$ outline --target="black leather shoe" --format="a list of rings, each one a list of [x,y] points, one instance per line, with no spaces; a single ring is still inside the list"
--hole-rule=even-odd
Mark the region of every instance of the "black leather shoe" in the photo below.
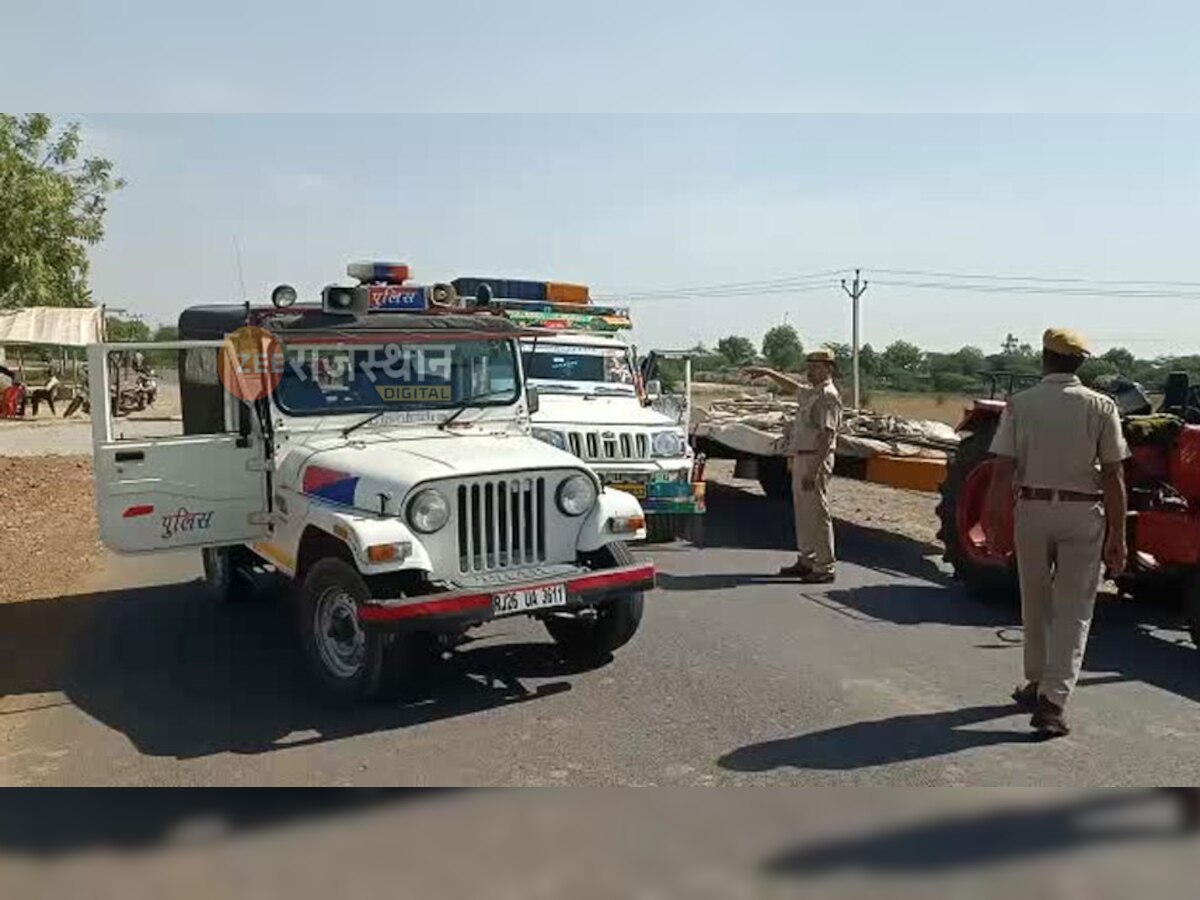
[[[1044,697],[1039,696],[1037,708],[1031,719],[1030,726],[1041,735],[1047,738],[1053,738],[1062,737],[1070,734],[1070,728],[1065,719],[1063,708],[1055,704]]]
[[[804,576],[812,572],[811,565],[801,559],[789,566],[781,567],[777,573],[781,576]]]

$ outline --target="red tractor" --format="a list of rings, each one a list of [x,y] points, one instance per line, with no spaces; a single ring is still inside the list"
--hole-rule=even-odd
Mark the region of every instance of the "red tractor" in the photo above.
[[[1165,396],[1159,411],[1154,413],[1141,388],[1122,379],[1105,386],[1123,410],[1123,427],[1133,455],[1126,465],[1130,515],[1126,530],[1129,543],[1129,570],[1117,581],[1121,592],[1131,596],[1171,596],[1179,598],[1192,639],[1200,649],[1200,391],[1190,386],[1186,374],[1170,375]],[[946,561],[973,594],[988,600],[1016,602],[1020,596],[1014,555],[996,555],[988,549],[982,522],[985,504],[995,463],[989,449],[1007,400],[1001,398],[1020,385],[1010,376],[1007,391],[1001,393],[993,379],[991,398],[976,400],[959,427],[961,443],[948,469],[937,512]],[[1012,528],[1011,516],[1005,526]]]

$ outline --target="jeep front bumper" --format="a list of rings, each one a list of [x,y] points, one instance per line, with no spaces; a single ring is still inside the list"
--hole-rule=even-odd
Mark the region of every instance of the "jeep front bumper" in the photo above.
[[[655,565],[647,562],[617,568],[582,572],[551,580],[537,580],[516,584],[505,584],[496,591],[475,587],[419,596],[388,599],[374,599],[359,606],[358,617],[362,626],[389,629],[424,629],[481,623],[495,617],[493,605],[496,594],[520,590],[531,590],[565,584],[567,603],[545,611],[551,613],[572,612],[596,605],[616,595],[653,589],[655,582]]]

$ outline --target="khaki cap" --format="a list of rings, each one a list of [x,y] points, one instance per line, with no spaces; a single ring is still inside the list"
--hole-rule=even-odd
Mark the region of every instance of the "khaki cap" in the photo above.
[[[826,348],[822,348],[809,353],[806,358],[807,362],[819,362],[833,364],[836,362],[836,357],[832,350]]]
[[[1043,349],[1063,356],[1090,357],[1091,353],[1086,341],[1079,333],[1069,329],[1050,328],[1044,333],[1043,342]]]

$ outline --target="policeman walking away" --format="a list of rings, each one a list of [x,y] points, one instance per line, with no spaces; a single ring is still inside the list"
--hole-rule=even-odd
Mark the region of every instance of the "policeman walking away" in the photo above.
[[[795,529],[798,555],[794,564],[781,568],[779,574],[798,576],[801,582],[817,584],[832,583],[835,578],[834,538],[828,495],[828,484],[833,471],[837,436],[841,420],[842,402],[833,381],[835,357],[831,350],[821,349],[808,355],[806,363],[806,384],[767,367],[749,366],[744,371],[748,376],[769,378],[783,389],[794,393],[798,406],[788,438],[789,464],[791,471]]]
[[[1124,460],[1129,455],[1114,400],[1084,387],[1076,374],[1089,353],[1085,341],[1073,331],[1052,328],[1043,335],[1043,379],[1037,386],[1012,396],[991,448],[997,459],[987,506],[988,539],[1001,550],[1004,520],[1015,499],[1015,550],[1018,564],[1024,628],[1024,685],[1015,691],[1012,698],[1033,715],[1030,726],[1047,738],[1070,733],[1064,712],[1081,669],[1103,562],[1114,577],[1122,572],[1126,564]]]

